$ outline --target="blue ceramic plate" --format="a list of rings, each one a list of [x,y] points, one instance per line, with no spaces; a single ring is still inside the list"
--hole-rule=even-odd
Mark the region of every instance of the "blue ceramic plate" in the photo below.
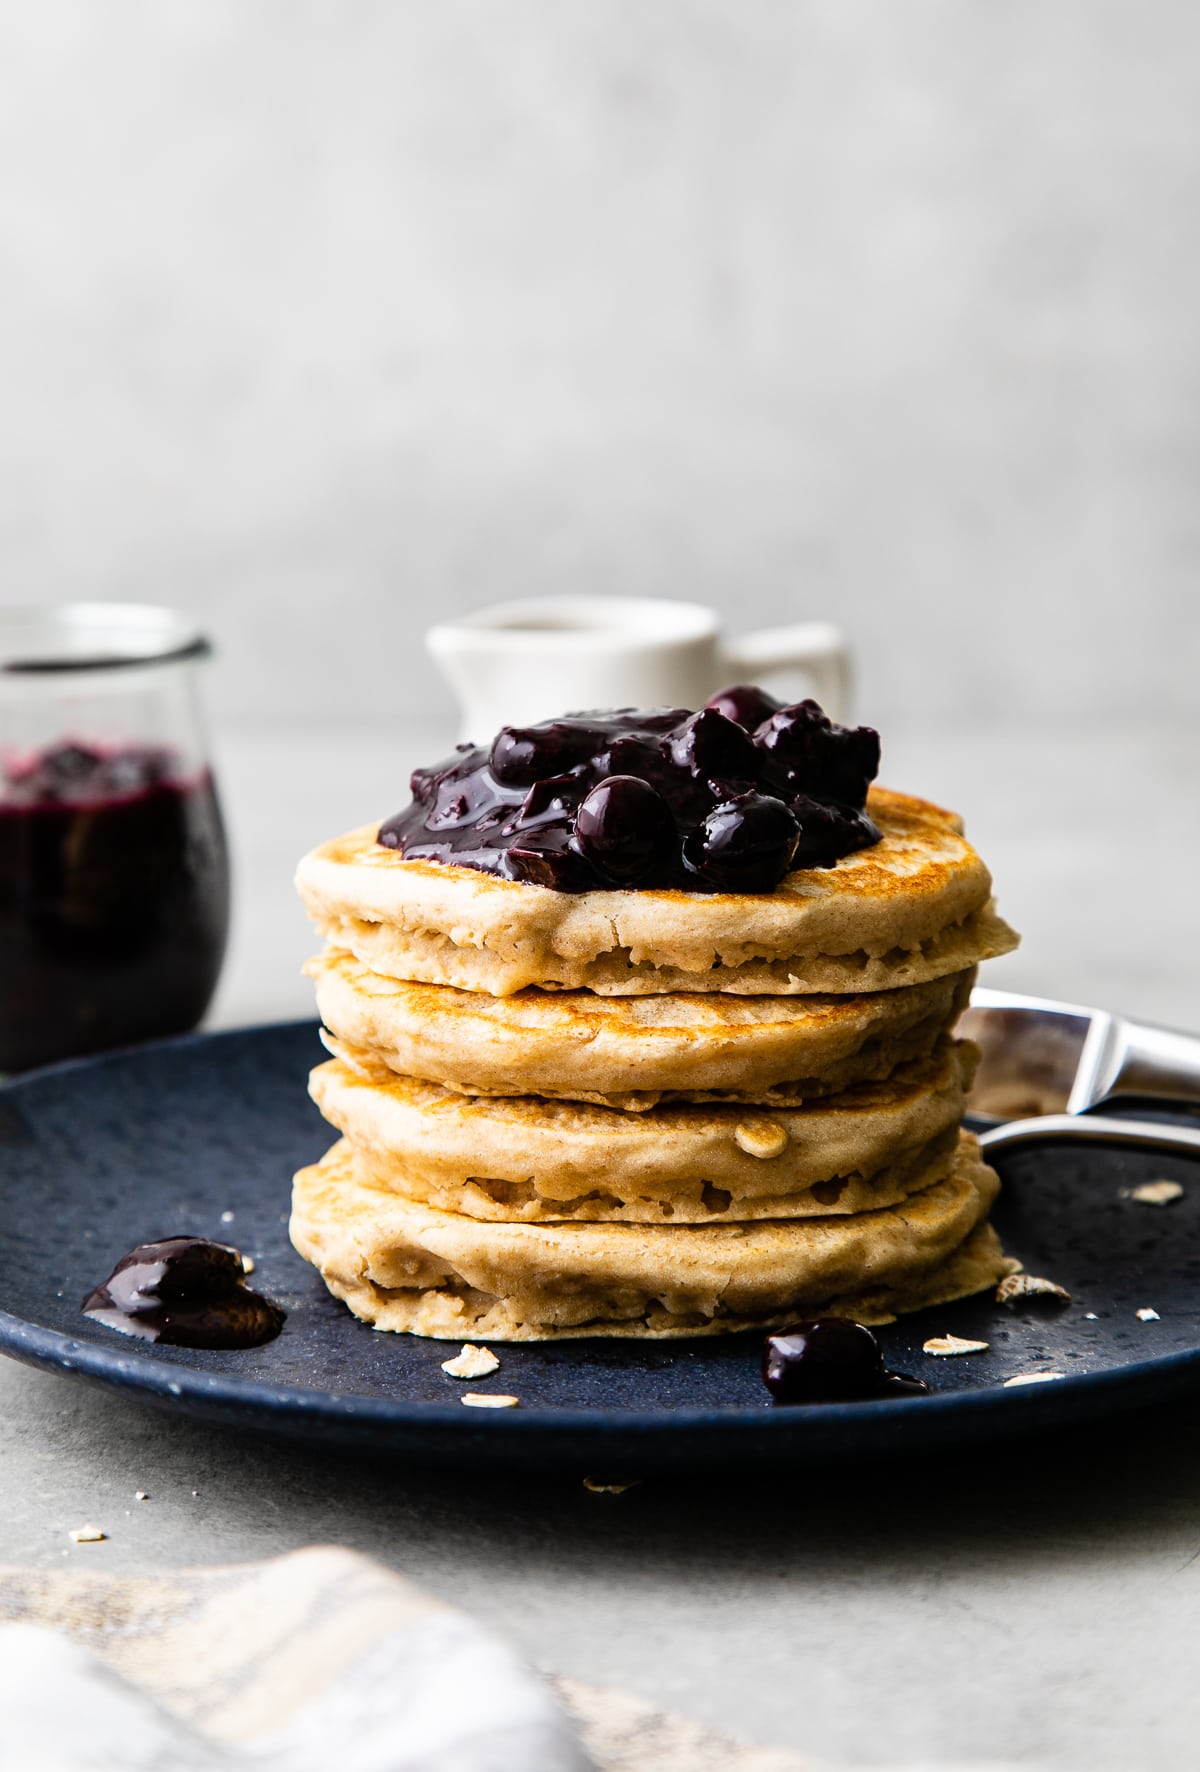
[[[501,1372],[473,1388],[517,1393],[519,1409],[486,1412],[461,1405],[462,1385],[440,1372],[447,1344],[375,1333],[351,1317],[289,1246],[286,1229],[291,1171],[317,1157],[332,1139],[305,1095],[306,1070],[323,1055],[311,1023],[186,1038],[31,1074],[0,1089],[0,1350],[27,1362],[87,1378],[199,1418],[412,1459],[536,1465],[602,1475],[707,1461],[796,1462],[1009,1435],[1157,1401],[1200,1386],[1200,1166],[1193,1160],[1062,1144],[1012,1153],[1001,1160],[1006,1193],[995,1218],[1009,1250],[1071,1290],[1074,1303],[1056,1315],[1016,1315],[985,1297],[921,1314],[880,1332],[891,1366],[929,1379],[935,1397],[775,1409],[759,1383],[759,1336],[663,1343],[584,1341],[500,1348]],[[286,1307],[288,1322],[279,1339],[251,1352],[206,1352],[150,1346],[85,1320],[78,1304],[132,1244],[174,1234],[202,1234],[235,1243],[256,1260],[255,1284]],[[925,1338],[945,1332],[990,1341],[988,1355],[939,1361],[921,1353]],[[1136,1204],[1122,1194],[1139,1179],[1177,1178],[1186,1195],[1163,1209]],[[1066,1374],[1053,1382],[1005,1390],[1003,1379],[1040,1369]],[[1142,1307],[1158,1310],[1158,1321],[1139,1321]]]

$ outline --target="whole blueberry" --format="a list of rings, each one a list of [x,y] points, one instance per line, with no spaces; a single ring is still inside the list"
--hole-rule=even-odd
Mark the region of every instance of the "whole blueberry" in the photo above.
[[[595,758],[595,781],[617,776],[634,776],[660,789],[671,773],[670,766],[662,753],[658,737],[647,733],[618,735]]]
[[[604,879],[626,886],[647,881],[668,864],[677,842],[672,816],[662,796],[649,784],[634,776],[618,775],[605,778],[585,798],[576,813],[573,845]]]
[[[509,878],[566,892],[578,893],[594,889],[604,883],[595,870],[574,846],[569,820],[514,831],[508,839],[505,859]]]
[[[507,726],[500,729],[492,744],[490,758],[491,768],[496,780],[506,787],[529,786],[540,778],[562,774],[589,760],[595,751],[596,735],[593,727],[581,718],[566,718],[523,728]]]
[[[750,736],[741,726],[716,709],[707,706],[691,716],[662,740],[664,750],[676,767],[696,778],[743,782],[749,786],[757,784],[760,759]]]
[[[732,892],[770,892],[790,869],[800,837],[800,826],[788,807],[780,799],[748,792],[717,804],[684,841],[684,865],[711,889]]]
[[[795,1403],[851,1400],[879,1393],[885,1376],[881,1347],[870,1330],[848,1318],[833,1317],[799,1322],[767,1336],[763,1356],[763,1380],[776,1403]]]
[[[815,701],[807,700],[778,710],[755,731],[754,741],[761,754],[764,778],[774,790],[790,800],[800,793],[862,807],[869,784],[878,772],[880,753],[879,735],[871,728],[845,728],[831,721]]]
[[[705,706],[720,713],[751,733],[781,707],[781,702],[768,692],[755,685],[736,685],[722,690],[710,698]]]
[[[878,828],[866,813],[844,804],[819,801],[800,794],[789,802],[800,828],[800,838],[793,861],[794,868],[830,867],[843,857],[879,841],[880,835]]]
[[[712,791],[707,781],[676,761],[671,752],[670,738],[674,735],[642,733],[617,737],[597,759],[595,781],[614,776],[634,776],[655,789],[669,806],[675,825],[681,830],[701,819],[719,796]],[[690,716],[682,713],[674,731]]]

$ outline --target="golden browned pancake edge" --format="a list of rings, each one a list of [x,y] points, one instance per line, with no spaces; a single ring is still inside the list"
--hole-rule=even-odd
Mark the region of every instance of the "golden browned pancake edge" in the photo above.
[[[890,1075],[899,1063],[929,1054],[965,1005],[974,977],[973,970],[895,991],[858,996],[750,997],[709,993],[607,999],[590,992],[548,993],[533,989],[505,998],[383,977],[344,953],[329,951],[309,963],[322,1019],[338,1041],[401,1073],[468,1092],[577,1098],[628,1107],[649,1106],[667,1093],[695,1099],[707,1094],[781,1105]]]
[[[546,1225],[485,1224],[403,1200],[357,1170],[344,1141],[295,1178],[290,1235],[298,1251],[318,1268],[331,1291],[376,1327],[448,1339],[480,1334],[497,1341],[596,1335],[658,1338],[720,1333],[838,1309],[872,1322],[984,1288],[1013,1269],[984,1221],[999,1184],[969,1134],[962,1134],[954,1173],[901,1205],[858,1216],[732,1226]]]
[[[673,1104],[636,1115],[593,1105],[528,1097],[476,1097],[392,1073],[370,1076],[335,1058],[313,1070],[309,1090],[325,1118],[348,1138],[360,1166],[385,1185],[415,1201],[495,1222],[586,1221],[700,1223],[852,1213],[890,1205],[932,1183],[949,1169],[977,1048],[947,1041],[935,1054],[882,1084],[866,1085],[804,1108],[766,1112],[722,1104]]]
[[[301,861],[296,887],[318,932],[382,974],[504,995],[526,988],[589,989],[605,995],[637,995],[668,991],[800,994],[885,991],[959,971],[1015,946],[1015,937],[993,910],[989,872],[965,838],[956,815],[913,797],[875,788],[868,802],[883,839],[828,868],[793,872],[770,894],[698,894],[653,890],[562,893],[449,864],[406,859],[377,844],[375,824],[322,844]]]

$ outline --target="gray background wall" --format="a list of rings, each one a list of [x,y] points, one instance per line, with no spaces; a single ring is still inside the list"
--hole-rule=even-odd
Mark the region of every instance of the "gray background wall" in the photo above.
[[[419,648],[429,619],[509,595],[576,587],[711,600],[738,626],[821,613],[845,624],[861,659],[859,713],[884,728],[892,781],[965,802],[990,840],[1047,793],[1062,799],[1132,745],[1135,783],[1172,765],[1191,790],[1200,645],[1200,14],[1182,0],[556,0],[36,0],[7,0],[0,21],[0,600],[120,595],[193,608],[223,643],[211,696],[228,757],[249,733],[283,778],[297,745],[415,729],[447,735],[450,706]],[[360,772],[305,815],[305,773],[292,768],[295,840],[371,812]],[[1195,792],[1156,808],[1184,862],[1197,825]],[[1078,844],[1094,841],[1114,812],[1095,780]]]
[[[439,0],[438,5],[321,0],[13,0],[0,11],[0,481],[0,584],[4,598],[107,594],[174,600],[201,611],[226,642],[219,703],[227,717],[351,717],[439,705],[415,643],[428,616],[513,593],[571,586],[699,597],[753,622],[818,611],[845,621],[863,658],[862,707],[882,723],[1102,713],[1188,715],[1200,649],[1200,128],[1200,21],[1187,0],[801,0]]]

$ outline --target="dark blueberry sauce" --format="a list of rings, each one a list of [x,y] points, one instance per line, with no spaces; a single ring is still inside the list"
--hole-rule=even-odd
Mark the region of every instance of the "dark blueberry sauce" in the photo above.
[[[106,749],[68,742],[0,768],[0,1071],[22,1069],[56,1059],[183,1031],[195,1026],[209,1003],[223,957],[228,925],[228,864],[221,816],[210,774],[186,776],[171,750],[140,746]]]
[[[152,1341],[202,1349],[242,1349],[257,1346],[278,1335],[287,1317],[282,1308],[246,1286],[243,1258],[237,1249],[200,1237],[177,1237],[141,1244],[122,1257],[107,1280],[82,1300],[82,1313],[118,1331]]]
[[[719,693],[697,712],[666,709],[579,713],[525,728],[503,727],[490,746],[462,745],[451,758],[411,776],[412,804],[381,826],[377,841],[409,858],[452,863],[573,894],[603,888],[673,888],[693,892],[769,892],[793,868],[831,867],[842,857],[879,841],[880,833],[865,811],[866,793],[879,768],[880,744],[873,729],[837,726],[812,700],[786,706],[760,688],[740,686]]]
[[[930,1394],[930,1386],[923,1381],[886,1369],[879,1343],[869,1329],[849,1319],[832,1317],[801,1322],[766,1336],[763,1357],[763,1380],[775,1404],[796,1404],[862,1400]]]

